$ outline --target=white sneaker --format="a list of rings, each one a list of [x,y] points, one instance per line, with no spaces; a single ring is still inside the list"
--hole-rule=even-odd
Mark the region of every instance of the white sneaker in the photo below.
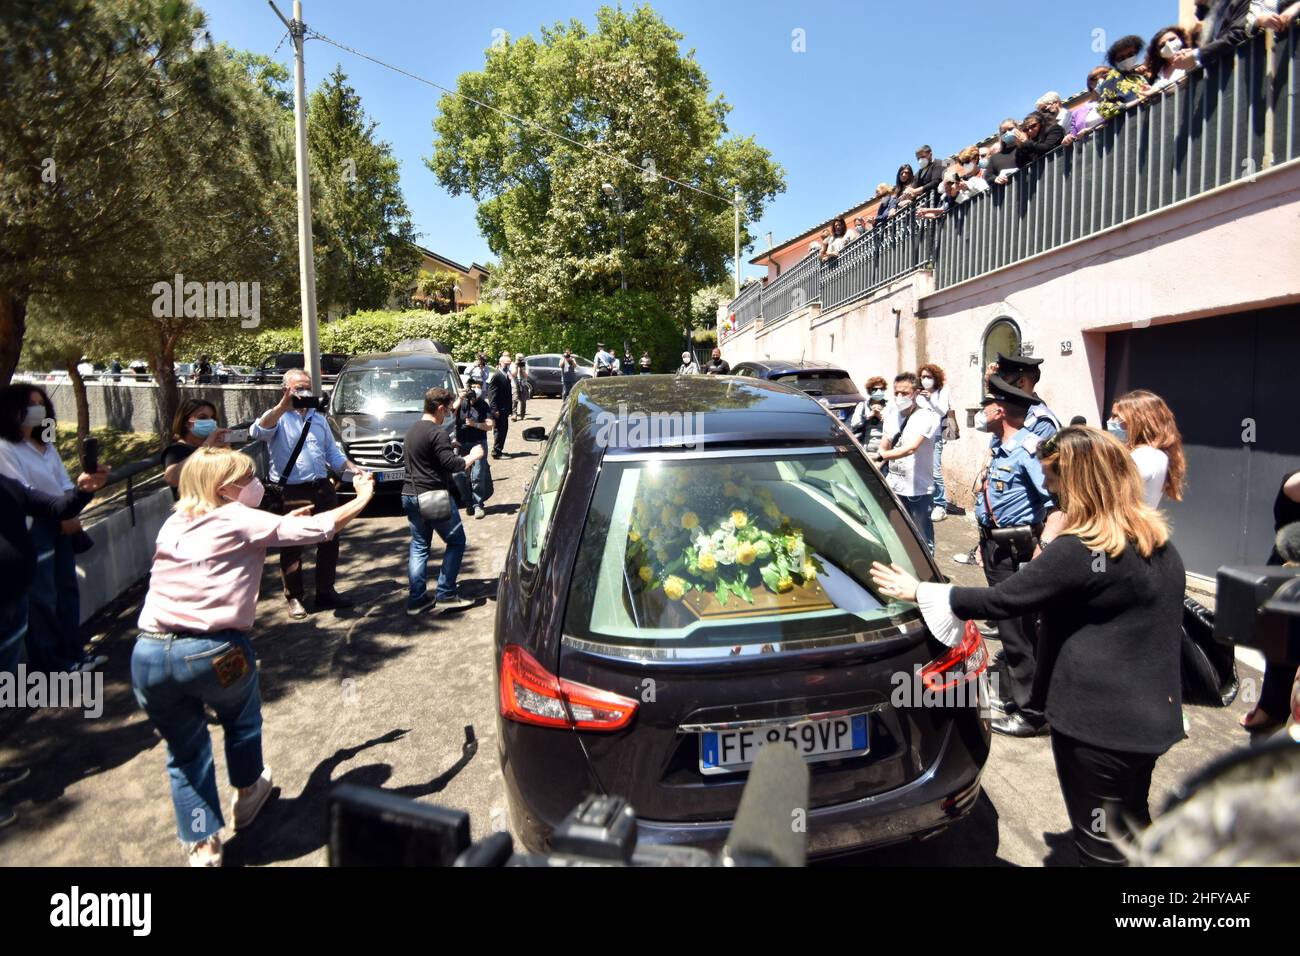
[[[242,797],[236,788],[233,803],[234,826],[237,831],[251,825],[273,792],[270,767],[266,767],[247,797]]]
[[[937,523],[943,520],[947,517],[947,512],[945,508],[941,506],[936,506],[932,509],[931,516],[932,523]]]
[[[957,554],[951,558],[956,563],[964,565],[973,565],[977,563],[976,555],[974,548],[971,551]]]

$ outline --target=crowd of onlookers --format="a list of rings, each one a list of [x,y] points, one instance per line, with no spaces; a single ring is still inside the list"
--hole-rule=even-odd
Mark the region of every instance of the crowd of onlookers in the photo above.
[[[1104,124],[1159,97],[1186,80],[1191,73],[1231,53],[1233,48],[1264,29],[1280,32],[1290,29],[1300,14],[1300,0],[1221,0],[1197,5],[1197,21],[1191,29],[1176,25],[1160,29],[1148,41],[1136,35],[1124,36],[1110,45],[1105,62],[1087,73],[1085,96],[1069,109],[1055,90],[1044,93],[1024,119],[1006,118],[999,125],[997,137],[984,145],[971,145],[939,161],[928,144],[916,149],[916,166],[904,163],[897,171],[893,184],[882,182],[876,188],[874,213],[856,216],[850,226],[839,216],[809,246],[808,253],[826,261],[836,257],[852,242],[909,210],[920,219],[935,219],[995,187],[1006,186],[1013,177],[1054,150],[1090,136]]]

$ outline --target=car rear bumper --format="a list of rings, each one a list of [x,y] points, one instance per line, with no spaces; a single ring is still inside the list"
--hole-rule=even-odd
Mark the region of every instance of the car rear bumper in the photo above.
[[[829,856],[902,842],[939,831],[965,817],[975,807],[980,791],[980,776],[989,751],[990,728],[973,707],[949,721],[938,757],[918,777],[897,788],[853,801],[816,808],[807,813],[808,855]],[[732,828],[732,820],[680,822],[638,818],[638,845],[690,846],[720,851]],[[525,807],[515,780],[507,767],[507,788],[516,835],[532,852],[546,851],[551,831],[563,819],[543,820],[538,807]]]

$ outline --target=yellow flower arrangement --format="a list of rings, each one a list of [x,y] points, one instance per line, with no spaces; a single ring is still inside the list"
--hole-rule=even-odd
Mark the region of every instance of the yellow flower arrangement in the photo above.
[[[717,567],[717,561],[713,554],[709,553],[704,553],[699,556],[698,563],[698,567],[702,572],[709,573],[716,571]]]
[[[748,524],[748,518],[745,512],[740,510],[735,510],[731,512],[730,518],[736,530],[744,529]]]
[[[669,576],[664,583],[664,592],[667,597],[672,600],[677,601],[682,599],[685,593],[686,584],[682,579],[676,576]]]
[[[680,521],[682,528],[689,530],[693,530],[699,527],[699,519],[695,512],[691,511],[687,511],[682,514]]]
[[[777,583],[777,589],[778,593],[785,593],[791,591],[794,586],[793,580],[787,576],[779,579]]]
[[[651,569],[647,566],[643,565],[639,568],[638,574],[641,580],[645,583],[649,583],[653,576]]]
[[[736,553],[736,561],[742,565],[751,565],[757,557],[757,550],[754,544],[747,542],[742,542],[737,546]]]

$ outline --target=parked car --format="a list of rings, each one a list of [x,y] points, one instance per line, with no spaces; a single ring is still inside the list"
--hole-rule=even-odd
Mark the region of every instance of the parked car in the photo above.
[[[443,387],[458,396],[463,387],[461,378],[448,354],[430,352],[388,352],[353,356],[341,370],[329,398],[327,416],[336,439],[349,459],[375,473],[377,493],[399,493],[404,477],[404,437],[408,429],[422,416],[425,392],[432,387]],[[455,428],[450,416],[445,426],[450,434]]]
[[[803,361],[764,360],[739,363],[732,367],[732,374],[778,382],[788,385],[816,398],[843,422],[848,423],[857,405],[865,400],[847,371],[835,365],[823,362]]]
[[[873,560],[896,563],[927,581],[943,580],[904,511],[845,428],[806,393],[755,378],[642,376],[584,381],[560,414],[519,514],[497,593],[495,632],[499,754],[515,833],[531,851],[547,850],[552,830],[592,787],[627,798],[638,815],[639,841],[717,848],[726,840],[754,754],[761,745],[793,745],[809,763],[811,800],[806,821],[810,853],[833,854],[936,832],[966,815],[976,803],[991,733],[979,707],[988,650],[973,627],[953,649],[931,636],[915,605],[883,597],[868,574]],[[954,706],[927,706],[894,696],[901,680],[910,690],[947,688]],[[671,435],[675,415],[694,442]],[[529,428],[525,439],[544,440],[541,428]]]
[[[288,353],[275,353],[265,358],[254,371],[250,381],[254,384],[279,384],[285,372],[306,367],[304,353],[292,352]],[[344,353],[321,353],[322,385],[332,385],[350,357]]]
[[[563,353],[544,353],[526,357],[527,375],[533,396],[562,396],[563,390],[560,369],[560,361],[563,357]],[[594,376],[594,362],[581,356],[573,355],[578,365],[576,382]]]

